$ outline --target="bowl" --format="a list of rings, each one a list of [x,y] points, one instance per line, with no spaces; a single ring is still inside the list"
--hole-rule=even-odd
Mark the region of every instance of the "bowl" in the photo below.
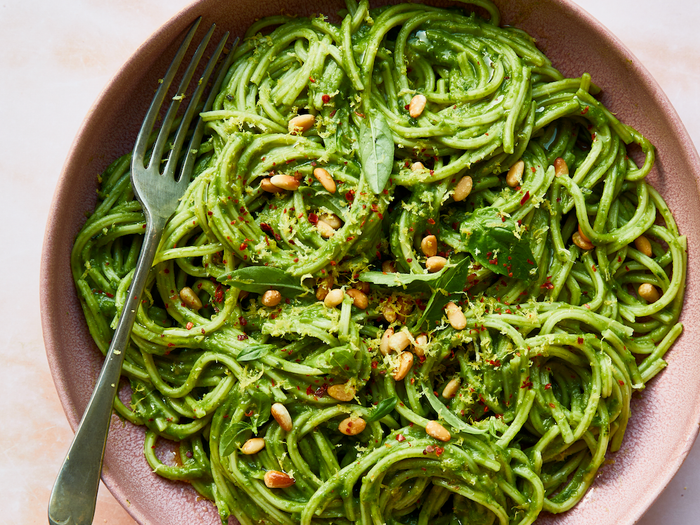
[[[55,194],[45,234],[41,273],[41,303],[43,330],[48,360],[58,394],[72,428],[77,428],[103,361],[88,332],[73,284],[69,263],[72,241],[95,204],[96,176],[116,157],[130,151],[151,98],[153,86],[168,64],[186,28],[201,14],[204,28],[216,21],[219,34],[228,29],[240,36],[256,18],[281,12],[309,15],[320,12],[331,15],[344,7],[343,1],[278,0],[223,2],[216,0],[200,0],[191,4],[154,33],[136,52],[109,83],[85,119],[67,157]],[[595,83],[603,88],[602,101],[625,122],[642,132],[657,148],[657,164],[648,179],[670,204],[681,231],[689,240],[689,269],[695,266],[695,253],[700,237],[700,194],[700,159],[680,119],[659,86],[639,62],[608,30],[569,0],[496,0],[505,24],[520,27],[535,37],[538,45],[565,75],[574,77],[589,71]],[[685,305],[681,319],[686,328],[667,356],[669,365],[633,403],[633,413],[621,450],[602,468],[585,498],[569,512],[556,516],[543,513],[537,523],[564,525],[595,523],[599,525],[632,524],[645,512],[680,467],[697,435],[700,418],[700,362],[694,344],[700,337],[700,292],[696,292],[700,275],[691,270],[688,274]],[[215,507],[184,483],[168,481],[152,473],[143,456],[144,429],[112,418],[102,477],[106,485],[137,522],[143,525],[214,525],[220,523]],[[428,2],[435,5],[446,5],[450,2]]]

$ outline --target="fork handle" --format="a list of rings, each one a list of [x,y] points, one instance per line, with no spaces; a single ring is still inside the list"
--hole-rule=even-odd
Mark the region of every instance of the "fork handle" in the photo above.
[[[127,298],[96,385],[85,412],[54,484],[49,502],[48,516],[50,525],[90,525],[93,520],[105,448],[114,400],[117,390],[126,348],[135,319],[138,306],[167,219],[159,217],[149,217],[143,243]]]

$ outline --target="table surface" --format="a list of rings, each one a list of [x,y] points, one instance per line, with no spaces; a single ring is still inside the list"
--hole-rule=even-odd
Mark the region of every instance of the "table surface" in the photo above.
[[[0,244],[9,249],[0,256],[0,272],[5,300],[0,302],[0,317],[4,326],[0,351],[0,499],[3,503],[0,524],[15,525],[42,525],[47,523],[46,509],[52,483],[73,435],[56,394],[45,355],[38,304],[41,243],[53,192],[69,147],[87,111],[111,77],[146,38],[185,5],[189,0],[60,0],[2,0],[0,7],[0,123],[0,180],[7,198],[0,208]],[[700,76],[700,5],[691,0],[669,0],[661,11],[657,0],[577,0],[580,5],[615,33],[653,74],[674,105],[696,144],[700,145],[700,100],[697,96]],[[700,498],[700,444],[696,444],[679,472],[639,524],[696,525]],[[130,525],[136,523],[102,485],[99,493],[95,524]]]

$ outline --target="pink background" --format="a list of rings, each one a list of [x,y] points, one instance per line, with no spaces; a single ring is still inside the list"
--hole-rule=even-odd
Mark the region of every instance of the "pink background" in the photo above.
[[[1,257],[4,299],[0,304],[4,341],[0,348],[0,451],[0,489],[2,508],[0,523],[30,525],[46,523],[46,508],[50,487],[72,435],[55,392],[44,351],[38,306],[41,241],[54,188],[70,145],[87,111],[106,83],[140,43],[188,2],[177,0],[153,0],[110,2],[97,0],[13,1],[0,6],[0,123],[0,167],[5,199],[2,208],[2,245],[6,247]],[[696,143],[700,145],[700,104],[696,97],[700,76],[700,9],[695,2],[677,1],[659,12],[658,3],[647,0],[582,0],[577,2],[601,21],[626,44],[657,79],[680,114]],[[700,489],[700,446],[695,447],[678,475],[639,524],[664,523],[686,525],[697,523]],[[122,525],[135,523],[103,487],[100,493],[95,522]]]

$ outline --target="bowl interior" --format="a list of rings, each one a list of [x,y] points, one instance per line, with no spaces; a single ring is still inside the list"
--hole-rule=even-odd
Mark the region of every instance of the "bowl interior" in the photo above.
[[[158,79],[166,69],[184,31],[199,14],[203,16],[200,32],[216,21],[219,33],[228,30],[239,37],[256,18],[282,12],[302,14],[322,13],[332,15],[345,6],[343,1],[286,0],[221,2],[214,0],[198,0],[159,29],[126,63],[91,110],[73,144],[57,188],[45,236],[41,278],[42,321],[48,358],[58,393],[72,427],[76,428],[98,375],[102,360],[88,333],[74,289],[69,264],[72,241],[95,203],[96,176],[116,157],[130,151]],[[682,233],[689,238],[689,268],[693,268],[700,231],[699,157],[677,114],[648,72],[607,30],[569,0],[496,0],[505,23],[528,31],[557,68],[572,78],[588,71],[603,90],[602,101],[625,122],[638,129],[657,146],[657,162],[649,180],[670,204]],[[696,292],[700,276],[689,270],[685,306],[681,319],[686,329],[667,356],[669,365],[633,403],[633,414],[622,448],[603,469],[582,502],[569,512],[559,516],[543,515],[539,522],[549,524],[632,524],[651,504],[677,470],[694,442],[700,420],[700,382],[693,380],[700,375],[700,364],[692,343],[700,338],[700,293]],[[113,418],[102,477],[116,497],[140,524],[205,525],[220,523],[215,507],[184,483],[170,482],[153,474],[142,455],[144,430]],[[450,2],[427,2],[447,6]]]

